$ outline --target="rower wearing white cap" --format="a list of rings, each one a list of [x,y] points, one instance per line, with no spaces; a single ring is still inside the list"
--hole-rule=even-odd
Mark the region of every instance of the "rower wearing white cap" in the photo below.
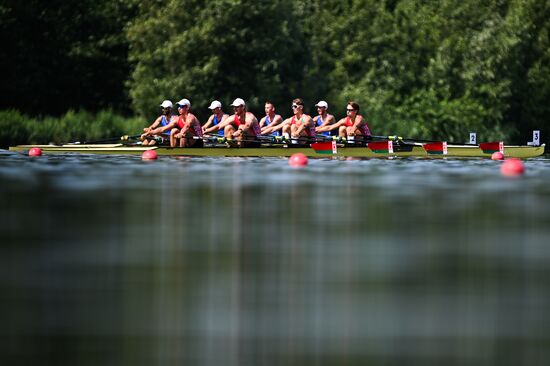
[[[315,105],[317,109],[318,115],[314,119],[316,126],[316,132],[326,136],[335,135],[338,133],[335,131],[328,131],[325,127],[329,126],[335,123],[336,121],[333,115],[328,114],[328,104],[325,100],[321,100]]]
[[[171,130],[170,141],[171,147],[203,147],[203,131],[199,121],[192,113],[190,113],[191,104],[189,100],[184,98],[177,102],[179,117]]]
[[[262,133],[257,118],[251,112],[247,112],[244,100],[240,98],[236,98],[231,105],[235,113],[227,118],[224,123],[224,135],[228,140],[237,139],[240,147],[247,147],[260,146],[260,141],[256,138]]]
[[[172,109],[173,105],[171,101],[165,99],[160,105],[162,114],[148,127],[144,128],[144,132],[141,136],[142,144],[145,145],[155,145],[157,141],[154,137],[158,137],[161,142],[169,139],[170,129],[164,128],[172,123],[171,122],[175,121],[176,117],[172,115]]]
[[[202,127],[205,134],[215,133],[216,131],[219,136],[224,136],[224,131],[222,122],[229,116],[223,112],[221,101],[213,100],[208,108],[214,113],[209,117],[208,121]]]

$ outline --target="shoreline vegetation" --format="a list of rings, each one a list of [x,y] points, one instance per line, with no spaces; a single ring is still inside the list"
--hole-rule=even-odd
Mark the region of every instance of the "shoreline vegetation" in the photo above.
[[[168,0],[161,2],[122,0],[59,2],[53,6],[50,2],[31,0],[0,5],[0,37],[4,57],[0,59],[0,124],[2,128],[0,144],[60,142],[109,138],[117,134],[135,133],[159,114],[158,106],[164,98],[174,101],[184,98],[191,100],[193,113],[204,123],[211,100],[220,100],[229,113],[228,102],[238,97],[246,100],[248,109],[261,118],[265,100],[273,102],[279,115],[290,116],[290,101],[298,97],[306,101],[306,111],[314,114],[313,106],[320,100],[328,101],[330,114],[342,117],[347,102],[353,100],[359,104],[374,133],[438,140],[466,141],[470,132],[476,132],[479,141],[500,140],[520,145],[531,139],[533,129],[541,131],[541,142],[549,142],[550,129],[550,0],[451,0],[429,1],[405,0],[278,0],[274,1]]]
[[[6,111],[0,111],[0,148],[4,149],[19,144],[47,144],[51,143],[58,144],[74,142],[88,142],[99,141],[142,131],[146,123],[143,118],[133,117],[124,117],[109,110],[101,111],[97,113],[91,113],[83,110],[75,111],[70,110],[60,117],[31,117],[13,109]]]

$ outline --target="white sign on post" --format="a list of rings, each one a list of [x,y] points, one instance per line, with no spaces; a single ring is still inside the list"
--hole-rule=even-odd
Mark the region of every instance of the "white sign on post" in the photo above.
[[[538,130],[534,130],[533,133],[533,141],[532,141],[534,146],[540,146],[540,131]]]
[[[477,141],[476,134],[477,133],[474,132],[470,133],[469,145],[470,144],[475,144],[473,145],[477,144]]]

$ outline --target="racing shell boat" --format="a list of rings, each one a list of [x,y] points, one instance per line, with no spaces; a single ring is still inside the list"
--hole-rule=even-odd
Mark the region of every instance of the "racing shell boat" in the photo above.
[[[259,147],[239,147],[216,143],[197,148],[187,148],[159,146],[143,146],[135,144],[116,143],[112,144],[80,144],[76,143],[60,145],[19,145],[8,148],[10,151],[27,152],[32,148],[40,148],[45,154],[62,153],[97,154],[119,155],[132,154],[140,155],[147,150],[154,150],[160,156],[203,156],[236,157],[285,157],[300,152],[310,157],[350,157],[365,158],[388,157],[416,157],[420,158],[439,157],[488,158],[496,151],[502,152],[506,157],[531,158],[543,155],[545,151],[545,143],[539,146],[527,145],[505,145],[501,142],[492,142],[476,144],[448,144],[444,142],[431,142],[427,143],[396,141],[387,140],[369,142],[359,146],[352,144],[340,144],[333,141],[318,142],[310,144],[293,145],[292,143],[279,144],[269,143],[264,143]]]

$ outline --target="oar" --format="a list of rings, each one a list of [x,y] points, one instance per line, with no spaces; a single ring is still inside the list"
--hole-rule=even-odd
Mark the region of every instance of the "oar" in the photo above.
[[[391,136],[372,136],[370,137],[389,140],[397,142],[402,141],[406,141],[422,143],[435,143],[444,141],[442,140],[427,140],[425,139],[407,138],[394,135],[389,135]],[[452,145],[460,145],[479,146],[476,144],[465,143],[459,142],[453,142],[447,141],[447,144]]]
[[[135,135],[125,135],[117,137],[114,137],[106,139],[93,141],[88,142],[84,142],[84,144],[97,144],[109,142],[120,141],[128,141],[128,140],[137,138],[141,136],[141,134],[137,134]],[[73,142],[69,144],[80,144],[80,142]]]

